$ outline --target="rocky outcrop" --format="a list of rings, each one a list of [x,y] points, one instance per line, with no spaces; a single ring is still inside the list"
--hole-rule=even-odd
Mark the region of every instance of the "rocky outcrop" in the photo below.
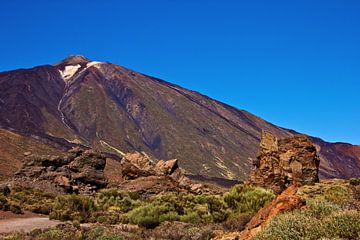
[[[13,185],[22,185],[34,187],[53,192],[84,193],[90,193],[105,187],[110,183],[111,187],[115,187],[127,191],[135,191],[145,196],[150,196],[161,192],[174,191],[203,192],[208,190],[202,184],[194,183],[187,178],[179,167],[177,159],[167,160],[168,161],[154,159],[142,152],[127,153],[120,161],[108,158],[101,154],[92,150],[83,150],[79,148],[73,148],[67,152],[66,156],[43,156],[32,154],[25,156],[22,167],[9,182]],[[106,169],[106,165],[109,165]]]
[[[35,187],[44,188],[46,186],[47,190],[73,192],[91,192],[106,186],[107,182],[104,176],[104,170],[106,162],[106,158],[101,154],[91,150],[83,150],[79,148],[72,148],[65,157],[53,156],[48,156],[30,155],[25,157],[23,166],[15,175],[12,182],[25,184],[28,183]]]
[[[279,193],[292,184],[296,185],[311,184],[319,181],[318,175],[320,159],[317,154],[315,147],[306,135],[295,135],[295,136],[279,140],[268,132],[262,132],[262,136],[260,145],[260,149],[257,156],[257,159],[253,162],[254,168],[250,174],[248,183],[259,186],[270,188]]]
[[[171,191],[188,191],[196,193],[207,191],[203,184],[192,182],[189,178],[185,176],[183,170],[178,165],[178,159],[164,160],[158,160],[151,157],[143,152],[126,153],[119,164],[110,163],[118,169],[117,173],[118,177],[116,182],[110,183],[117,187],[126,191],[135,191],[140,193],[143,195],[148,196],[162,192]],[[111,175],[116,175],[113,170]]]
[[[132,153],[126,153],[123,159],[123,161],[131,163],[134,166],[142,171],[144,171],[149,172],[153,170],[154,162],[154,160],[144,152],[134,152]]]

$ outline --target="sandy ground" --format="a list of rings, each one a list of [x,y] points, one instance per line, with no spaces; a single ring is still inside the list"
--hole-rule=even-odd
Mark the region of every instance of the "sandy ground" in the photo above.
[[[56,226],[62,222],[55,220],[49,220],[48,216],[44,216],[31,214],[30,213],[26,214],[20,214],[20,215],[3,212],[0,212],[0,233],[5,233],[12,232],[16,231],[29,232],[35,229],[44,229]]]

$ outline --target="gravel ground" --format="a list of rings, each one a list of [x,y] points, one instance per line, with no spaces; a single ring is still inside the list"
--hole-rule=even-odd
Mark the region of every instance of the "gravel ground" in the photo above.
[[[16,218],[4,219],[0,220],[0,233],[7,233],[16,231],[29,232],[35,229],[44,229],[56,226],[62,222],[55,220],[51,220],[50,221],[48,217],[31,217],[29,218]]]

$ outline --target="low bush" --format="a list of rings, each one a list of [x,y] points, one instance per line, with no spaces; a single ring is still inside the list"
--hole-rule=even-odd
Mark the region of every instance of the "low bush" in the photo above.
[[[9,203],[10,202],[14,205],[21,206],[21,211],[26,210],[37,213],[44,214],[49,214],[54,204],[55,194],[49,193],[36,189],[20,187],[14,187],[11,192],[7,197]]]
[[[156,204],[151,203],[137,208],[129,212],[129,219],[130,223],[136,224],[143,227],[148,228],[154,228],[159,225],[160,225],[161,222],[168,221],[172,221],[179,220],[179,216],[173,207],[172,207],[168,204],[154,205]]]
[[[22,209],[21,209],[20,205],[19,205],[16,203],[10,203],[10,205],[9,209],[12,213],[19,214],[23,213]]]
[[[333,214],[327,219],[325,221],[324,225],[327,232],[326,235],[330,238],[335,238],[335,237],[343,239],[359,239],[360,237],[360,214],[358,211],[352,210],[347,210],[343,211],[337,212]]]
[[[338,185],[336,186],[332,186],[326,189],[325,190],[323,194],[325,200],[336,203],[342,204],[348,201],[351,197],[351,191],[347,187]]]
[[[0,194],[0,210],[4,211],[8,211],[10,207],[8,203],[8,201],[6,197],[2,194]]]
[[[103,189],[96,195],[95,202],[97,209],[100,210],[113,212],[120,213],[126,213],[133,209],[134,208],[140,205],[141,201],[140,195],[136,193],[128,192],[123,192],[116,189]]]
[[[308,210],[303,213],[306,214],[312,217],[320,219],[326,217],[330,215],[334,212],[342,210],[340,209],[342,208],[338,205],[328,201],[324,200],[314,200],[311,199],[307,200],[306,204],[309,208]]]
[[[123,240],[123,237],[111,232],[107,229],[103,227],[96,227],[84,233],[84,235],[83,239],[86,240]]]
[[[246,224],[250,221],[252,216],[248,214],[239,214],[238,216],[230,218],[223,222],[222,225],[225,231],[240,231],[244,230]]]
[[[92,215],[95,210],[94,202],[93,198],[88,196],[82,195],[77,195],[74,194],[70,195],[58,196],[55,201],[53,209],[49,217],[52,219],[56,219],[64,221],[71,220],[77,220],[80,222],[88,222],[91,218]]]
[[[18,213],[23,210],[27,210],[38,213],[49,214],[50,219],[55,219],[63,221],[71,221],[75,224],[87,222],[96,222],[104,224],[131,223],[148,228],[153,228],[166,221],[179,221],[191,224],[201,224],[220,223],[228,221],[228,229],[241,229],[243,224],[242,214],[245,213],[249,216],[273,199],[275,195],[271,191],[260,188],[240,185],[236,185],[226,195],[196,194],[169,192],[158,195],[150,199],[142,199],[138,193],[120,191],[116,189],[103,189],[96,194],[91,196],[85,195],[56,195],[29,188],[14,188],[10,195],[6,197],[0,195],[0,209],[4,209],[11,210]]]
[[[354,186],[356,186],[360,185],[360,178],[351,178],[350,180],[349,178],[349,183]]]
[[[121,232],[119,232],[115,229],[111,227],[107,228],[108,227],[96,227],[88,229],[88,228],[84,229],[80,229],[75,227],[70,224],[62,224],[57,227],[43,230],[38,229],[34,230],[29,233],[20,232],[1,235],[0,238],[6,240],[21,240],[25,239],[44,240],[121,240],[125,239],[121,236]]]
[[[280,214],[274,218],[266,229],[254,239],[261,240],[265,239],[269,240],[294,239],[294,240],[301,239],[310,239],[308,240],[317,239],[358,239],[360,236],[360,213],[355,210],[350,210],[342,209],[340,206],[330,202],[311,202],[309,205],[309,209],[303,210],[296,210],[292,212]]]
[[[273,200],[275,198],[275,194],[270,190],[265,189],[258,187],[254,187],[242,185],[236,185],[231,188],[229,192],[224,195],[224,200],[227,204],[234,212],[241,213],[248,213],[252,214],[255,213],[262,207]]]

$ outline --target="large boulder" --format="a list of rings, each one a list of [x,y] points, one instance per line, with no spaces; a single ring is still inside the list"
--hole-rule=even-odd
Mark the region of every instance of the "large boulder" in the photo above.
[[[42,188],[46,185],[47,190],[55,191],[76,192],[78,191],[83,192],[95,191],[108,185],[104,175],[104,170],[106,162],[105,156],[97,152],[90,150],[83,150],[79,148],[74,148],[69,151],[67,155],[63,157],[57,156],[46,156],[30,155],[25,157],[23,166],[15,175],[13,182],[18,183],[28,184],[34,187]]]
[[[178,163],[177,159],[173,159],[171,160],[166,160],[168,161],[160,160],[156,163],[156,164],[154,168],[155,173],[158,175],[170,175],[178,169]]]
[[[295,136],[279,140],[274,136],[267,132],[262,132],[260,147],[257,158],[253,163],[254,167],[249,177],[248,183],[259,186],[270,188],[279,193],[292,184],[296,185],[311,184],[319,181],[318,175],[320,159],[317,154],[315,147],[306,135],[295,135]]]
[[[135,152],[131,153],[126,153],[124,157],[124,159],[131,163],[131,164],[135,166],[143,171],[152,171],[155,164],[154,160],[144,152]]]
[[[194,183],[184,174],[183,170],[179,167],[177,159],[165,160],[161,160],[155,159],[143,152],[134,152],[125,154],[120,162],[109,161],[108,163],[110,164],[107,168],[107,174],[112,180],[116,179],[116,181],[110,181],[111,185],[127,191],[136,191],[147,196],[160,193],[160,192],[173,191],[178,191],[203,192],[209,190],[203,185]],[[110,165],[117,170],[109,169]]]

